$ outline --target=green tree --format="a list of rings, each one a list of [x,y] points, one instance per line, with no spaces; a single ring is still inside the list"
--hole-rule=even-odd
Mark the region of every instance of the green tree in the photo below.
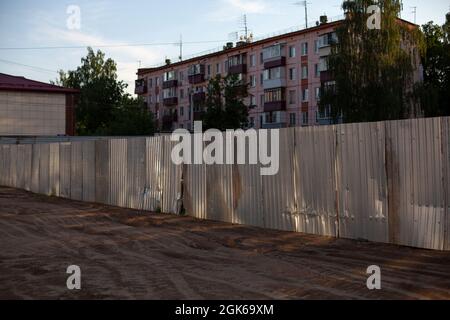
[[[79,89],[81,91],[76,111],[77,129],[78,135],[120,135],[126,131],[147,134],[149,129],[154,128],[153,123],[149,123],[145,130],[137,132],[136,129],[141,127],[137,126],[129,119],[138,119],[142,112],[141,108],[131,108],[132,105],[136,106],[138,104],[125,93],[126,85],[123,81],[119,81],[117,75],[117,64],[111,59],[105,59],[105,54],[100,51],[95,52],[89,47],[87,57],[82,58],[81,65],[76,70],[65,72],[61,70],[59,78],[56,83],[66,87]],[[124,131],[124,123],[119,127],[117,122],[119,115],[127,117],[122,117],[122,121],[131,127]],[[111,125],[113,124],[115,128],[120,128],[120,132],[113,132]]]
[[[412,48],[420,48],[420,32],[398,19],[401,8],[401,0],[356,0],[343,2],[343,8],[348,16],[336,30],[337,42],[332,45],[331,52],[328,58],[328,68],[335,83],[331,90],[324,86],[320,103],[320,110],[330,107],[332,117],[337,121],[342,115],[344,122],[364,122],[406,118],[412,116],[416,110],[412,107],[411,90],[412,92],[414,70],[418,65],[418,60],[413,57],[418,56],[418,52],[413,50],[406,50],[402,45]],[[366,26],[371,13],[367,12],[370,5],[377,5],[381,10],[381,29],[370,29]]]
[[[426,117],[442,116],[450,116],[450,14],[447,14],[447,22],[442,26],[429,22],[421,27],[424,35],[426,50],[421,58],[424,71],[424,82],[415,86],[415,100],[419,101]]]
[[[248,84],[239,79],[236,75],[229,75],[223,78],[219,75],[209,81],[207,91],[207,96],[205,104],[205,112],[203,116],[203,125],[205,130],[213,128],[220,130],[246,128],[248,125],[248,107],[243,100],[248,96]]]
[[[142,98],[133,98],[127,95],[123,99],[119,107],[114,109],[111,121],[105,134],[113,136],[130,136],[153,135],[155,131],[155,123],[153,115],[147,108]]]

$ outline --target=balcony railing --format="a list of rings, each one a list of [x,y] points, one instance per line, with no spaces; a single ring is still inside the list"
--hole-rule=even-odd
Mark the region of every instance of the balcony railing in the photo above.
[[[247,72],[247,65],[245,64],[239,64],[237,65],[233,65],[229,66],[228,70],[228,74],[232,75],[239,74],[246,74]]]
[[[283,101],[279,101],[267,102],[264,103],[264,112],[284,111],[286,111],[287,102],[284,99]]]
[[[206,98],[206,93],[204,92],[195,92],[197,93],[193,93],[192,98],[193,102],[197,104],[198,103],[204,102]]]
[[[147,92],[147,81],[146,83],[145,79],[140,79],[135,81],[135,94],[141,95],[142,94],[146,94]]]
[[[178,97],[167,97],[169,98],[164,98],[163,101],[164,106],[174,106],[178,104]]]
[[[272,68],[286,66],[286,57],[284,56],[279,56],[281,57],[274,58],[268,61],[265,61],[264,64],[264,68],[266,69],[270,69]]]
[[[178,80],[169,80],[164,82],[163,83],[163,89],[167,89],[177,87],[178,85]]]

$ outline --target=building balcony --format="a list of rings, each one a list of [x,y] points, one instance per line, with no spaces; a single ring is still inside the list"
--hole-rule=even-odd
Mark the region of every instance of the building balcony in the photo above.
[[[269,69],[277,67],[286,66],[286,57],[284,56],[280,56],[278,57],[269,59],[264,61],[264,67],[265,69]]]
[[[322,83],[332,81],[333,79],[331,72],[328,70],[326,71],[321,71],[320,74],[320,80]]]
[[[287,104],[285,100],[283,101],[282,101],[264,102],[264,112],[269,112],[282,111],[286,111]]]
[[[266,89],[280,88],[285,87],[287,86],[287,82],[285,78],[283,77],[278,79],[274,79],[264,80],[263,83],[263,88]]]
[[[204,102],[206,99],[206,93],[204,92],[196,92],[198,93],[193,93],[192,98],[193,103],[197,104],[200,103]]]
[[[205,75],[203,74],[197,74],[193,75],[189,75],[188,78],[189,84],[197,84],[205,82]]]
[[[163,101],[164,106],[168,106],[168,107],[177,105],[178,103],[178,97],[170,97],[168,98],[164,98]]]
[[[177,87],[178,85],[178,80],[171,80],[163,82],[163,89],[167,89]]]
[[[239,64],[237,65],[229,66],[228,70],[228,74],[232,75],[241,74],[246,74],[247,72],[247,65],[245,64]]]
[[[146,94],[148,91],[147,84],[145,80],[146,79],[140,79],[135,81],[135,94],[142,95],[142,94]]]

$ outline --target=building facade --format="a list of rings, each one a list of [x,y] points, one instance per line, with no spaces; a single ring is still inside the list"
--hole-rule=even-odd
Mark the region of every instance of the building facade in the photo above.
[[[24,78],[0,73],[0,136],[46,136],[69,135],[75,135],[75,107],[78,90],[70,89],[35,81]]]
[[[324,22],[314,27],[254,42],[238,42],[234,47],[232,43],[224,47],[223,51],[175,63],[166,60],[166,65],[156,68],[138,69],[135,93],[144,98],[150,111],[154,113],[161,131],[171,131],[180,127],[192,130],[194,121],[200,120],[203,111],[201,106],[206,96],[208,80],[217,75],[235,74],[249,85],[248,96],[245,103],[249,106],[249,126],[255,128],[279,128],[291,126],[309,126],[333,123],[328,110],[320,112],[318,107],[322,85],[327,86],[333,85],[333,81],[327,69],[326,57],[330,54],[332,42],[337,41],[335,30],[342,21],[329,23]]]

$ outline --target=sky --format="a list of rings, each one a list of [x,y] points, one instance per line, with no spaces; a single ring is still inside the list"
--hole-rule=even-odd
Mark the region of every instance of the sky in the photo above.
[[[137,68],[155,66],[170,57],[174,62],[179,55],[179,46],[173,44],[183,39],[183,57],[222,46],[226,42],[233,39],[236,32],[242,35],[243,26],[242,17],[246,13],[248,27],[255,37],[263,36],[305,24],[304,8],[293,4],[297,0],[193,0],[189,1],[173,0],[130,0],[126,1],[110,0],[39,0],[0,0],[0,73],[7,73],[45,82],[57,79],[57,70],[73,70],[79,65],[82,57],[86,55],[86,47],[91,46],[102,51],[117,62],[119,79],[129,84],[128,91],[133,92]],[[413,7],[417,7],[416,24],[423,24],[431,20],[442,25],[445,21],[445,13],[450,11],[450,0],[404,0],[404,10],[401,17],[414,23]],[[341,4],[343,0],[308,0],[308,20],[312,25],[323,13],[332,19],[342,15]],[[75,11],[71,11],[71,6],[79,8],[79,26],[73,21]],[[71,47],[43,49],[41,47]]]

